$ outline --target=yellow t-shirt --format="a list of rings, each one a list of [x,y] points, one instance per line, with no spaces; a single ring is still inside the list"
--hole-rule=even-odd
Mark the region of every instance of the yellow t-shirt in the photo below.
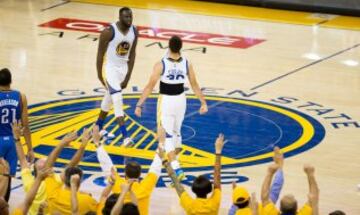
[[[277,215],[281,212],[276,208],[275,204],[271,202],[269,203],[263,207],[261,214],[264,215]],[[312,215],[312,210],[311,206],[306,203],[297,213],[297,215]]]
[[[17,208],[12,212],[12,215],[23,215],[23,211],[21,209]]]
[[[252,213],[251,209],[247,207],[248,208],[239,209],[237,210],[235,215],[252,215]]]
[[[96,214],[98,215],[102,215],[102,211],[105,206],[106,200],[101,200],[98,205],[97,208]]]
[[[158,178],[156,174],[149,172],[143,179],[140,183],[136,182],[132,184],[132,190],[135,194],[138,200],[138,205],[139,211],[141,215],[148,215],[149,213],[149,207],[151,194],[156,185]],[[122,183],[126,183],[126,180],[118,175],[116,175],[116,178],[115,183],[112,190],[113,193],[121,193],[121,185]],[[127,202],[131,202],[131,199],[129,193],[125,196],[125,198],[124,202],[127,203]]]
[[[42,202],[43,203],[47,198],[47,196],[44,182],[42,182],[37,192],[34,200],[29,210],[28,214],[31,215],[36,215],[38,214],[38,210]],[[21,176],[23,184],[24,190],[27,194],[29,191],[33,184],[35,179],[30,169],[29,168],[25,168],[21,170]],[[59,174],[53,174],[55,175],[55,179],[60,183],[61,179]],[[49,215],[50,215],[49,211],[45,208],[44,213],[44,214]]]
[[[54,176],[50,176],[45,179],[46,188],[46,192],[48,197],[48,202],[50,213],[57,212],[63,215],[67,214],[71,215],[71,190],[69,189],[63,188],[63,183],[57,181]],[[84,214],[90,211],[97,212],[97,201],[88,194],[77,192],[77,196],[79,207],[79,213]]]
[[[207,199],[199,198],[193,199],[187,192],[183,192],[180,197],[180,203],[188,215],[217,215],[220,206],[221,196],[221,190],[219,189],[214,189],[213,193],[211,197]]]

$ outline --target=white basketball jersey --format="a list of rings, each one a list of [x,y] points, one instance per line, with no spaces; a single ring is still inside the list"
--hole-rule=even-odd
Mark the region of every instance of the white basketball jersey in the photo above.
[[[167,84],[183,84],[185,83],[188,76],[188,60],[182,56],[180,61],[174,61],[170,60],[166,57],[162,58],[163,70],[161,76],[160,81]]]
[[[104,63],[105,63],[107,68],[116,67],[122,67],[125,62],[126,64],[129,59],[129,56],[131,48],[135,39],[135,26],[131,25],[126,35],[123,34],[118,28],[116,24],[117,23],[113,23],[112,22],[111,27],[113,30],[113,37],[111,41],[109,42],[105,56]]]

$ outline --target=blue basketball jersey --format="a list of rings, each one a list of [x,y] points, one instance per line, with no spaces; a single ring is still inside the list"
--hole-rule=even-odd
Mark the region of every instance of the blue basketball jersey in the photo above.
[[[21,116],[21,95],[19,91],[11,90],[9,91],[0,91],[0,136],[13,136],[12,131],[11,124],[12,122],[20,120]]]

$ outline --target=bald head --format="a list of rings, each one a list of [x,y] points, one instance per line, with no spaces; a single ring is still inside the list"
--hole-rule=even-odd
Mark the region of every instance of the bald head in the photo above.
[[[290,215],[291,214],[296,215],[297,211],[297,202],[294,196],[290,194],[287,195],[286,195],[281,199],[280,206],[280,210],[282,214],[286,214]]]

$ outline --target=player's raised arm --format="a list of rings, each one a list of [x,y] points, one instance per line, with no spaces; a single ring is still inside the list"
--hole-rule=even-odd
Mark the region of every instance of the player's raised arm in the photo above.
[[[96,63],[97,69],[97,74],[98,78],[102,84],[104,86],[105,86],[105,82],[103,77],[102,70],[104,60],[104,56],[107,50],[108,44],[110,41],[112,37],[113,33],[110,27],[108,27],[101,32],[98,46],[97,59]]]
[[[208,110],[206,101],[204,96],[201,90],[197,81],[194,69],[191,63],[188,64],[189,69],[189,73],[188,76],[191,87],[196,96],[198,97],[201,103],[201,106],[199,112],[201,114],[205,114]]]
[[[162,70],[163,70],[163,66],[161,62],[157,62],[154,66],[152,74],[150,77],[150,79],[147,84],[140,98],[137,103],[135,111],[135,115],[139,117],[141,117],[142,109],[144,103],[147,98],[151,93],[156,84],[160,78]]]

